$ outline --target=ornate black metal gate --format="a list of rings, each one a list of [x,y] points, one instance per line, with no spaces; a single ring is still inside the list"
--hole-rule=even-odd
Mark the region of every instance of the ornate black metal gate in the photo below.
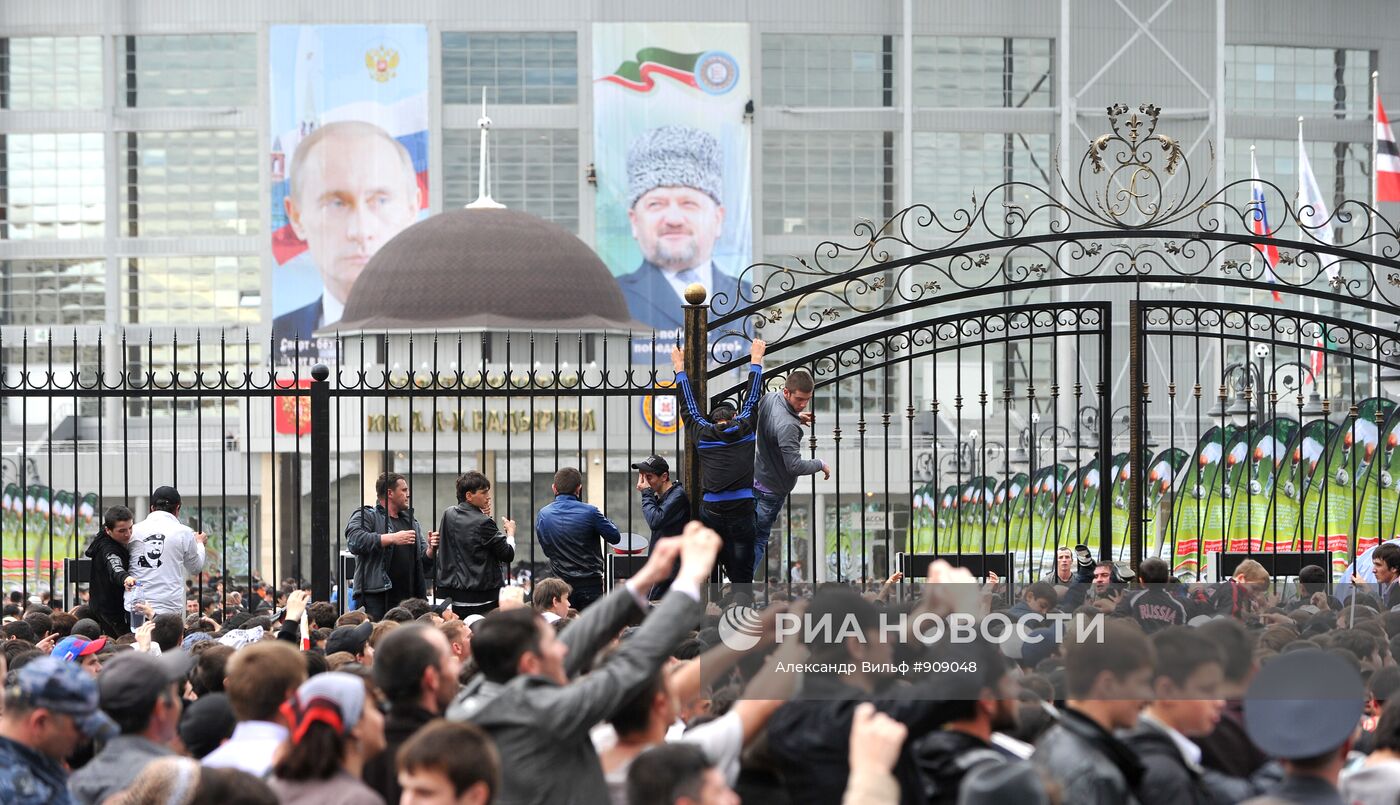
[[[789,509],[779,572],[809,562],[818,577],[876,579],[891,571],[896,553],[945,555],[959,561],[1004,556],[1020,581],[1048,572],[1057,547],[1085,543],[1134,567],[1148,555],[1166,558],[1180,574],[1204,574],[1221,553],[1332,553],[1336,569],[1378,540],[1400,535],[1390,462],[1400,433],[1389,378],[1400,378],[1395,331],[1400,246],[1394,228],[1365,204],[1343,199],[1324,220],[1276,185],[1245,180],[1211,191],[1174,139],[1160,132],[1157,107],[1108,109],[1111,132],[1092,141],[1075,169],[1057,172],[1056,187],[1003,184],[951,213],[915,205],[882,224],[860,222],[853,243],[821,243],[811,259],[752,266],[737,299],[717,298],[709,381],[716,400],[739,390],[722,379],[745,359],[734,339],[765,337],[780,375],[801,367],[816,379],[819,414],[808,446],[812,454],[834,456],[835,482],[816,482]]]

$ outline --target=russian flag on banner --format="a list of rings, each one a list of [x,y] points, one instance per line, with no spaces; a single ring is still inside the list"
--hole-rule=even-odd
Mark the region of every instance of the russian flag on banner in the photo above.
[[[342,121],[372,121],[379,125],[404,146],[411,157],[419,188],[421,210],[428,207],[428,162],[429,136],[426,109],[419,98],[410,96],[386,108],[371,102],[349,104],[327,112],[323,117],[323,124]],[[274,231],[272,237],[273,254],[278,265],[283,265],[308,249],[306,243],[297,237],[282,211],[290,188],[291,158],[302,138],[309,133],[292,130],[278,136],[277,145],[285,161],[284,175],[273,182]]]
[[[1400,153],[1391,127],[1379,97],[1376,97],[1375,137],[1376,145],[1375,165],[1376,189],[1376,200],[1380,202],[1400,202]]]
[[[1271,237],[1276,233],[1269,225],[1263,188],[1260,178],[1254,153],[1251,150],[1251,204],[1250,223],[1252,232],[1256,235],[1264,237]],[[1264,277],[1269,284],[1277,286],[1279,281],[1274,271],[1279,261],[1279,253],[1276,245],[1268,244],[1254,247],[1265,261]],[[1275,302],[1281,302],[1282,298],[1278,290],[1274,289],[1270,291]]]

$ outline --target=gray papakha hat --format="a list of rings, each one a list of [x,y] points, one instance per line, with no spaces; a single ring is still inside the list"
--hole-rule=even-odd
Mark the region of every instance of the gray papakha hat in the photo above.
[[[663,126],[645,131],[629,148],[627,159],[629,190],[628,205],[629,209],[646,193],[658,187],[690,187],[707,194],[718,204],[722,203],[722,154],[717,140],[710,134],[699,129],[677,126]]]

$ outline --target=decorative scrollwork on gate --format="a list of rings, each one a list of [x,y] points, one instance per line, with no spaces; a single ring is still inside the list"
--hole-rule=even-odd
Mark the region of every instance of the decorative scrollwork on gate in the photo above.
[[[1109,131],[1089,142],[1076,166],[1065,172],[1056,158],[1053,180],[1047,188],[1014,180],[970,196],[970,204],[950,211],[915,203],[881,223],[860,219],[850,240],[821,242],[810,257],[750,265],[742,274],[735,294],[715,293],[713,329],[739,337],[715,339],[710,358],[721,366],[743,358],[745,340],[760,336],[775,346],[820,332],[871,322],[937,302],[949,302],[1069,280],[1160,283],[1170,286],[1200,282],[1296,292],[1387,310],[1400,305],[1400,231],[1363,201],[1344,200],[1323,219],[1309,206],[1299,206],[1292,190],[1261,180],[1272,235],[1263,238],[1253,232],[1264,211],[1251,198],[1252,180],[1246,178],[1213,188],[1214,149],[1208,146],[1206,170],[1197,170],[1179,140],[1163,132],[1162,109],[1147,103],[1133,109],[1119,102],[1106,110]],[[1267,246],[1278,249],[1279,263],[1270,270],[1263,257]]]

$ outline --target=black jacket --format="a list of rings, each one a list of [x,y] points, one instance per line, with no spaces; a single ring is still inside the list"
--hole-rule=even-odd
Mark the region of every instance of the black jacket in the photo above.
[[[513,561],[515,549],[492,518],[470,503],[462,502],[444,511],[439,529],[439,543],[435,558],[436,581],[439,586],[455,590],[496,591],[506,585],[501,563]]]
[[[783,704],[771,717],[767,726],[769,753],[783,773],[791,802],[806,805],[840,805],[849,775],[849,740],[855,706],[869,700],[876,708],[907,725],[910,736],[919,736],[936,729],[943,723],[946,711],[939,700],[925,694],[872,696],[845,684],[833,674],[805,674],[802,682],[803,698]],[[919,773],[913,761],[911,741],[906,741],[893,771],[900,785],[902,804],[922,803],[924,799]]]
[[[1227,704],[1215,729],[1209,736],[1193,739],[1202,750],[1202,765],[1236,778],[1251,778],[1270,761],[1268,756],[1261,752],[1248,737],[1243,724],[1243,701],[1231,700]]]
[[[386,742],[385,749],[365,763],[362,775],[365,784],[377,791],[387,803],[398,803],[401,798],[402,790],[398,783],[396,756],[400,747],[417,731],[439,717],[418,707],[400,707],[395,705],[385,719],[384,730]]]
[[[753,498],[757,419],[756,404],[762,396],[761,366],[751,363],[743,406],[722,430],[700,412],[688,377],[683,371],[676,376],[681,390],[681,414],[689,438],[693,439],[700,458],[703,479],[702,500],[707,503],[720,503]]]
[[[344,531],[347,548],[357,557],[354,581],[356,596],[391,590],[390,570],[394,551],[413,551],[411,546],[382,546],[380,536],[400,529],[389,525],[388,511],[381,505],[361,507],[351,514]],[[410,512],[401,513],[401,519],[408,519],[417,537],[416,556],[418,560],[414,565],[410,589],[396,592],[402,594],[402,598],[426,598],[427,590],[426,577],[431,572],[432,560],[427,557],[427,541],[420,524]]]
[[[1233,781],[1243,788],[1236,790],[1225,790],[1223,785],[1214,785],[1218,792],[1214,794],[1211,780],[1224,783],[1224,775],[1189,764],[1168,733],[1146,719],[1141,719],[1137,727],[1123,737],[1124,742],[1135,751],[1145,770],[1141,783],[1138,787],[1138,798],[1145,805],[1213,805],[1218,801],[1236,801],[1255,795],[1243,781]]]
[[[926,801],[932,805],[955,805],[963,778],[973,770],[987,764],[1002,764],[1011,760],[1009,756],[973,735],[953,730],[939,730],[929,734],[915,744],[913,757],[923,783]]]
[[[681,483],[675,481],[663,497],[659,498],[648,488],[644,488],[641,493],[641,506],[644,517],[651,531],[649,545],[653,550],[659,539],[681,534],[690,519],[690,505],[688,497]]]
[[[94,538],[84,553],[93,561],[90,585],[90,606],[106,619],[117,621],[125,620],[127,616],[124,606],[124,584],[129,575],[130,560],[128,548],[101,531]]]
[[[1185,605],[1158,584],[1152,584],[1147,588],[1127,594],[1118,606],[1118,612],[1135,619],[1147,634],[1151,634],[1159,630],[1172,626],[1184,626],[1188,619]]]
[[[1121,805],[1138,802],[1136,796],[1145,770],[1136,754],[1120,740],[1079,711],[1066,707],[1061,710],[1059,722],[1038,739],[1032,760],[1062,787],[1064,802],[1089,805]]]

